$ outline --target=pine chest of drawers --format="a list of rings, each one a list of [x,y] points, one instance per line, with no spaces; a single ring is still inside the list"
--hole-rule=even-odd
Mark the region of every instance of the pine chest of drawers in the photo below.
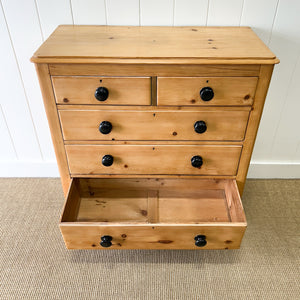
[[[273,67],[278,60],[250,29],[245,27],[120,27],[98,26],[59,26],[46,42],[39,48],[32,58],[36,66],[52,136],[66,201],[59,226],[68,249],[228,249],[239,248],[246,226],[246,221],[240,197],[242,193],[254,143]]]

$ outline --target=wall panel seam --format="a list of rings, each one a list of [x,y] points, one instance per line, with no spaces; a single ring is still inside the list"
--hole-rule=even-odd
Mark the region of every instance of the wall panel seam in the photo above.
[[[6,119],[4,112],[1,105],[0,106],[0,111],[3,117],[4,122],[7,129],[8,133],[12,146],[14,150],[15,155],[17,160],[19,160],[19,159],[16,149],[11,133],[8,125]]]
[[[73,13],[72,0],[69,0],[70,10],[71,12],[72,22],[74,26],[74,17]]]
[[[105,14],[105,20],[107,26],[108,24],[108,12],[106,0],[104,0]]]
[[[141,6],[140,1],[142,0],[139,0],[139,26],[141,26]]]
[[[41,21],[38,8],[37,2],[38,1],[34,0],[35,7],[37,14],[39,26],[43,42],[45,40],[41,24]]]
[[[210,0],[207,1],[207,6],[206,19],[205,26],[207,26],[208,22],[209,8],[210,4]]]
[[[173,0],[173,25],[171,26],[175,26],[175,8],[176,0]]]
[[[274,25],[275,23],[276,18],[278,13],[278,9],[280,0],[277,0],[276,7],[272,23],[270,34],[269,33],[269,38],[267,43],[268,47],[272,38]]]
[[[12,49],[13,55],[15,60],[19,75],[25,98],[26,104],[28,108],[29,114],[32,124],[34,132],[34,133],[38,146],[42,161],[44,159],[42,151],[38,137],[36,128],[34,123],[32,114],[29,103],[28,98],[25,87],[21,72],[19,63],[15,50],[11,35],[7,21],[4,8],[3,7],[2,1],[0,0],[0,3],[4,18],[4,23],[5,21],[6,28],[10,42]]]
[[[283,113],[287,105],[289,96],[289,92],[291,89],[292,80],[296,71],[297,66],[298,62],[300,59],[300,49],[298,52],[298,56],[293,67],[293,68],[288,85],[286,89],[287,92],[284,98],[284,102],[277,122],[275,131],[274,135],[272,139],[271,154],[273,153],[274,147],[275,142],[276,138],[279,128],[280,124],[282,120]],[[294,156],[296,153],[295,151]]]
[[[244,10],[244,8],[245,0],[243,0],[242,5],[240,17],[239,22],[239,26],[241,26],[241,22]]]
[[[293,159],[292,157],[292,162],[295,163],[297,163],[297,154],[300,149],[300,141],[299,141],[296,147],[296,149]]]

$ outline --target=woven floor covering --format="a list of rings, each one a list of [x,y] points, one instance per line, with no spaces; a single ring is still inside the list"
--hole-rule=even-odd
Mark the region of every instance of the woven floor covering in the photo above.
[[[59,179],[0,179],[0,299],[131,299],[231,299],[281,299],[296,300],[300,299],[300,180],[247,180],[243,201],[248,223],[241,250],[191,250],[187,251],[147,250],[66,250],[59,230],[58,223],[64,200]]]

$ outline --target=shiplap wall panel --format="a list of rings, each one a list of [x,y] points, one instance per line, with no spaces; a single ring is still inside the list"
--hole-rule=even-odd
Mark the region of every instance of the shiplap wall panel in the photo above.
[[[48,38],[50,34],[54,31],[57,26],[61,24],[73,24],[73,20],[70,5],[70,0],[36,0],[36,2],[40,19],[41,27],[43,35],[44,40]]]
[[[210,0],[209,5],[207,23],[208,26],[239,26],[240,24],[241,15],[243,7],[243,0]]]
[[[300,84],[300,20],[298,16],[300,11],[300,1],[292,0],[152,0],[0,0],[4,13],[0,12],[0,88],[2,92],[0,112],[0,132],[3,145],[0,151],[0,176],[58,176],[53,150],[34,67],[29,61],[32,54],[42,42],[60,24],[137,25],[149,25],[186,26],[190,25],[227,26],[251,26],[254,30],[270,47],[281,60],[281,64],[276,66],[270,87],[252,159],[254,164],[250,169],[250,176],[267,177],[300,177],[300,141],[298,112],[300,108],[299,94]]]
[[[174,1],[172,0],[151,0],[153,1],[145,0],[140,0],[140,21],[141,25],[150,26],[150,25],[157,26],[161,25],[162,26],[172,26],[173,24]]]
[[[259,0],[245,0],[244,2],[242,14],[241,19],[241,26],[251,26],[261,39],[268,45],[270,39],[273,25],[276,14],[277,5],[279,0],[267,0],[263,1]],[[266,153],[266,147],[271,147],[271,142],[267,145],[264,132],[269,129],[264,127],[271,125],[267,117],[268,115],[267,111],[269,107],[272,111],[272,100],[269,101],[270,97],[267,97],[265,106],[265,110],[263,114],[253,153],[253,159],[258,160],[262,157],[263,153]],[[276,76],[277,70],[274,74]],[[264,13],[257,13],[262,12]]]
[[[175,0],[174,5],[175,5],[174,10],[174,25],[177,26],[206,26],[208,7],[208,0]]]
[[[108,0],[107,2],[106,0],[107,18],[107,25],[127,25],[138,26],[140,21],[139,14],[139,0]]]
[[[9,34],[2,9],[0,11],[0,34],[1,38],[0,57],[0,85],[1,95],[0,99],[1,103],[1,107],[13,141],[17,154],[18,159],[23,160],[27,160],[34,159],[39,160],[42,158],[38,142],[25,95],[18,67],[11,42]]]
[[[11,138],[7,124],[2,110],[0,105],[0,135],[1,139],[0,156],[0,161],[9,161],[16,160],[17,158],[13,143]]]
[[[299,98],[300,92],[300,56],[299,56],[295,71],[295,72],[291,81],[291,87],[293,87],[293,94],[291,95],[292,99],[293,102],[295,106],[293,109],[293,113],[292,117],[290,116],[284,116],[281,118],[281,122],[279,125],[279,132],[281,127],[280,127],[282,123],[284,123],[286,118],[291,119],[291,122],[295,122],[291,126],[284,129],[290,131],[298,132],[299,133],[295,136],[290,133],[290,137],[292,135],[292,139],[297,139],[296,143],[295,152],[293,156],[291,158],[293,162],[300,162],[300,120],[299,116],[300,108],[300,102]],[[284,156],[283,161],[285,158]],[[296,118],[295,116],[296,113]],[[292,128],[293,130],[290,129]]]
[[[284,107],[281,113],[276,132],[272,149],[271,157],[276,160],[281,161],[285,159],[285,157],[290,157],[291,161],[295,160],[296,153],[298,145],[300,141],[300,119],[299,115],[300,111],[300,101],[299,97],[300,93],[300,48],[297,62],[293,71],[293,75],[289,84]],[[300,23],[299,26],[300,29]]]
[[[286,74],[285,74],[281,74],[280,81],[274,88],[283,90],[285,93],[281,97],[282,103],[280,115],[276,123],[276,130],[274,134],[274,139],[271,151],[271,159],[280,161],[287,157],[289,157],[292,161],[295,156],[297,146],[300,140],[300,132],[299,134],[300,122],[299,114],[300,108],[299,89],[300,79],[300,20],[299,16],[300,10],[300,1],[292,0],[287,1],[280,1],[279,8],[274,24],[273,33],[270,43],[271,48],[282,53],[283,58],[282,62],[287,62],[290,67],[290,70],[285,70]],[[288,76],[284,79],[283,75]],[[291,11],[291,5],[293,8]]]
[[[258,36],[267,44],[269,42],[273,24],[276,12],[277,6],[279,0],[263,0],[265,1],[257,0],[244,0],[243,10],[242,13],[240,25],[243,26],[251,26]]]
[[[291,161],[292,158],[291,153],[296,151],[294,142],[291,142],[290,145],[280,141],[281,138],[285,139],[284,135],[277,137],[279,125],[288,122],[290,117],[286,115],[287,119],[281,119],[284,108],[292,100],[287,95],[292,91],[291,83],[294,75],[300,48],[300,20],[299,16],[300,6],[300,1],[292,0],[287,1],[279,1],[271,36],[269,46],[280,59],[281,63],[276,66],[276,71],[273,75],[260,127],[253,155],[253,159],[267,161],[283,161],[281,160]],[[289,128],[286,134],[291,134],[296,141],[299,137],[295,128]],[[284,159],[274,147],[281,147],[280,152],[287,152]],[[298,83],[300,80],[298,77]]]
[[[22,80],[29,105],[30,105],[31,117],[33,120],[36,134],[38,138],[38,142],[42,156],[46,160],[55,158],[50,136],[50,132],[42,100],[38,81],[34,66],[29,60],[32,54],[42,42],[42,37],[39,19],[37,14],[36,5],[34,0],[25,0],[21,1],[17,0],[2,0],[2,4],[14,49],[18,61],[18,65],[21,73]]]
[[[106,8],[105,1],[103,0],[70,0],[71,2],[74,24],[89,25],[106,25]]]
[[[300,142],[299,142],[296,148],[295,157],[294,155],[293,162],[298,163],[296,162],[300,162]],[[300,178],[300,173],[299,176]]]

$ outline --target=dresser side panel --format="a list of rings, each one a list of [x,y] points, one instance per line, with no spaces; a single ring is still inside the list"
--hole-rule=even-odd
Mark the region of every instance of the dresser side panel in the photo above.
[[[256,91],[254,101],[250,115],[249,119],[242,151],[239,166],[237,175],[236,179],[240,194],[242,195],[247,174],[250,162],[255,141],[261,117],[265,101],[273,70],[274,65],[261,65],[260,73],[259,77]]]
[[[42,93],[45,109],[51,133],[52,140],[54,147],[57,161],[62,183],[63,190],[65,199],[71,182],[65,149],[59,119],[51,81],[48,66],[47,64],[35,64],[36,69]]]

